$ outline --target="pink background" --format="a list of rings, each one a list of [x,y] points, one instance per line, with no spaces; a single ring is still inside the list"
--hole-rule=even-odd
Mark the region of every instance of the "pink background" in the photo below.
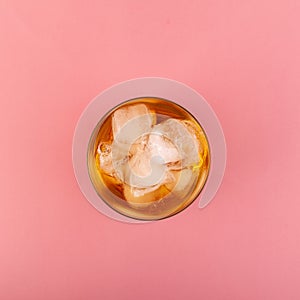
[[[0,134],[1,145],[0,260],[0,299],[106,299],[229,299],[300,299],[300,143],[299,139],[300,119],[300,20],[300,5],[298,0],[266,0],[172,1],[166,0],[132,1],[0,0],[0,99],[1,103]],[[203,210],[197,209],[197,202],[184,212],[171,219],[144,225],[123,224],[112,220],[98,213],[85,199],[78,188],[72,169],[71,148],[74,129],[81,112],[93,97],[106,88],[121,81],[142,76],[168,77],[186,83],[202,94],[214,108],[223,126],[228,146],[228,165],[222,186],[213,202]]]

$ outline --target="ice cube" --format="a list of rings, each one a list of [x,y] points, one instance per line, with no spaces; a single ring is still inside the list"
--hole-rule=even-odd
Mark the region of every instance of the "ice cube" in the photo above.
[[[145,104],[137,104],[133,105],[127,106],[117,109],[113,114],[112,119],[112,127],[114,139],[116,141],[123,144],[130,145],[137,139],[142,135],[150,131],[152,126],[155,122],[155,115],[149,110]]]
[[[130,147],[128,164],[124,164],[119,166],[115,164],[115,168],[125,183],[131,186],[141,188],[146,188],[157,185],[163,185],[167,180],[170,180],[170,174],[168,178],[165,174],[169,163],[179,162],[181,159],[177,149],[171,141],[162,135],[151,133],[152,134],[147,134],[141,137]]]
[[[182,121],[175,119],[171,118],[153,127],[152,132],[160,134],[166,137],[171,140],[178,150],[179,154],[182,159],[182,168],[191,166],[198,165],[200,161],[199,150],[199,142],[197,138],[189,128],[184,121]]]
[[[129,106],[121,107],[114,112],[112,118],[113,139],[112,148],[112,159],[114,167],[119,178],[124,181],[125,173],[127,172],[125,164],[128,160],[130,154],[129,151],[131,147],[135,144],[137,139],[138,139],[146,133],[150,132],[153,124],[155,123],[155,115],[149,110],[145,104],[136,104]]]
[[[177,162],[181,160],[181,158],[177,149],[173,143],[169,139],[164,136],[154,133],[150,133],[152,134],[147,134],[138,139],[135,144],[134,143],[130,149],[130,153],[131,157],[129,163],[132,170],[136,175],[141,176],[148,176],[152,170],[151,165],[151,161],[155,166],[155,164],[164,165]]]
[[[199,173],[199,170],[194,170],[190,168],[187,168],[182,170],[181,169],[178,180],[175,185],[172,189],[172,193],[176,194],[178,197],[179,195],[182,197],[188,194],[193,186],[194,186],[195,182],[198,177]]]
[[[169,190],[164,186],[157,186],[149,188],[142,189],[129,186],[125,184],[124,187],[123,193],[124,193],[125,198],[130,205],[131,206],[135,208],[144,208],[153,203],[157,201],[162,199],[169,194]]]
[[[208,148],[206,137],[202,129],[198,127],[192,122],[188,120],[182,120],[183,123],[189,131],[197,143],[198,148],[198,152],[202,154],[203,156],[203,152]]]

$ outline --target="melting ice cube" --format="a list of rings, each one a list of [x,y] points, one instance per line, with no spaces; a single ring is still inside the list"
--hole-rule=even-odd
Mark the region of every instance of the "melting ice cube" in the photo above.
[[[151,134],[146,134],[140,138],[135,142],[130,149],[130,153],[131,157],[129,163],[129,165],[134,174],[141,177],[147,177],[154,170],[151,168],[157,165],[162,165],[166,166],[168,164],[177,162],[181,160],[178,150],[172,142],[167,138],[159,134],[153,133],[149,133]]]
[[[112,120],[112,127],[113,131],[114,141],[130,145],[143,134],[150,131],[151,127],[155,122],[155,114],[151,113],[145,104],[135,104],[137,105],[126,106],[118,109],[113,113]]]
[[[200,159],[199,154],[199,144],[197,139],[192,133],[189,129],[185,122],[175,119],[171,118],[153,127],[152,132],[158,133],[165,136],[174,143],[177,148],[182,159],[182,168],[199,164]]]
[[[175,162],[180,162],[181,158],[177,149],[171,141],[162,135],[154,133],[150,133],[143,136],[131,147],[130,152],[131,156],[126,169],[125,174],[125,182],[127,184],[124,190],[124,194],[127,201],[137,203],[150,203],[162,198],[170,192],[163,186],[166,184],[176,184],[176,179],[169,169],[167,164]]]
[[[168,188],[167,190],[164,186],[155,187],[144,189],[142,189],[131,187],[125,184],[124,187],[124,195],[126,199],[130,205],[131,206],[135,208],[141,208],[146,207],[150,204],[163,198],[169,194]]]
[[[182,170],[181,169],[178,180],[172,190],[172,193],[176,194],[178,196],[183,197],[189,193],[191,189],[194,185],[195,184],[195,180],[198,178],[199,172],[198,170],[194,170],[190,168],[187,168]]]
[[[155,115],[149,110],[145,104],[136,104],[134,105],[122,107],[118,109],[113,113],[112,120],[113,139],[112,148],[112,157],[113,165],[116,170],[117,175],[123,182],[127,172],[126,168],[126,164],[128,160],[130,147],[134,144],[137,139],[147,132],[151,131],[152,126],[155,122]]]
[[[129,151],[130,157],[128,163],[123,170],[123,174],[124,182],[134,187],[143,188],[147,188],[152,186],[165,184],[166,180],[167,164],[171,162],[176,162],[181,159],[179,155],[178,151],[172,142],[163,136],[152,133],[151,134],[147,134],[138,139],[135,144],[133,144]]]

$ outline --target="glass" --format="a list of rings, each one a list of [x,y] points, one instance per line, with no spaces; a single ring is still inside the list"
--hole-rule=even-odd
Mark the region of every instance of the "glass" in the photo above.
[[[201,191],[206,181],[209,172],[210,160],[210,154],[208,142],[205,133],[196,119],[185,109],[172,101],[156,98],[138,98],[122,103],[107,113],[100,121],[94,130],[89,142],[87,157],[88,170],[91,181],[96,191],[103,201],[116,211],[131,218],[142,220],[157,220],[171,216],[183,210],[194,201]]]

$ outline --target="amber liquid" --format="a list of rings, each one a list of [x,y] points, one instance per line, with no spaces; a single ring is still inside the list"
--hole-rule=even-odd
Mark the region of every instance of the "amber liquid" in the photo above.
[[[181,211],[194,201],[200,192],[204,185],[208,176],[210,161],[209,145],[204,132],[200,125],[190,113],[180,106],[171,101],[155,98],[137,98],[123,103],[106,114],[98,124],[93,133],[90,140],[88,152],[88,167],[90,177],[95,189],[100,197],[111,207],[118,212],[132,218],[144,220],[155,220],[165,218],[175,214]],[[173,174],[176,180],[184,180],[185,174],[192,175],[188,187],[183,190],[175,191],[177,182],[162,185],[156,190],[128,201],[128,197],[125,196],[130,187],[115,176],[103,171],[100,165],[98,149],[99,145],[105,148],[105,145],[111,145],[114,139],[112,127],[112,117],[114,112],[120,108],[134,105],[138,103],[144,103],[154,117],[155,124],[159,124],[170,118],[187,122],[193,127],[193,131],[198,143],[202,145],[199,150],[200,164],[194,166],[190,166],[188,171],[174,170]]]

